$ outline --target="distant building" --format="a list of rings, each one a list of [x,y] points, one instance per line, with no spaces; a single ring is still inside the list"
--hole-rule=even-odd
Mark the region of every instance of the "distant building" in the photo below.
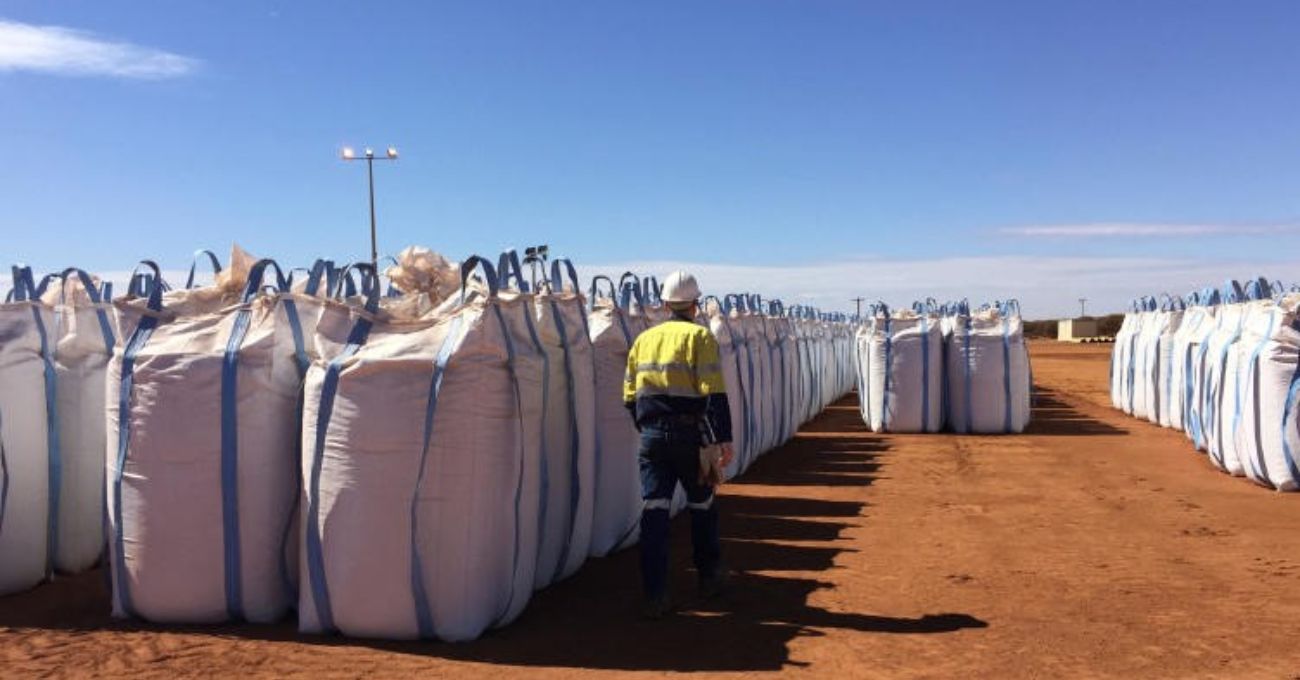
[[[1058,341],[1075,342],[1095,341],[1098,337],[1098,321],[1093,318],[1076,318],[1072,319],[1063,319],[1058,321]]]

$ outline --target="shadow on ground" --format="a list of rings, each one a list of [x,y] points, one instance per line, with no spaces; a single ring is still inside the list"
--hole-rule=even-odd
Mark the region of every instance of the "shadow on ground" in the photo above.
[[[812,487],[859,486],[865,490],[876,478],[887,443],[864,432],[853,395],[835,404],[808,425],[787,445],[759,459],[743,478],[727,486],[720,498],[724,559],[733,569],[728,592],[721,600],[693,601],[693,575],[689,570],[689,524],[683,515],[673,524],[674,595],[681,605],[677,614],[661,621],[642,621],[638,616],[640,600],[636,549],[589,562],[577,575],[536,595],[525,615],[511,626],[465,644],[391,642],[297,635],[292,621],[270,626],[169,627],[111,621],[107,616],[108,600],[101,573],[84,574],[0,601],[0,626],[89,630],[104,629],[211,634],[248,639],[365,647],[399,653],[499,664],[649,671],[770,671],[800,665],[789,657],[789,643],[800,636],[820,636],[821,630],[835,628],[882,634],[933,634],[988,626],[970,615],[947,613],[908,619],[822,609],[809,603],[812,593],[834,587],[830,577],[838,554],[849,550],[841,536],[862,514],[865,502],[819,499]]]
[[[1035,385],[1033,400],[1032,419],[1024,434],[1059,436],[1082,436],[1119,435],[1128,434],[1126,430],[1086,415],[1076,407],[1070,404],[1056,391]]]

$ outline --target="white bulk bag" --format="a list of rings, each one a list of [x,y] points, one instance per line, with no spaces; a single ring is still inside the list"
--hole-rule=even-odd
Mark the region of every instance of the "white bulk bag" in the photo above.
[[[539,589],[571,575],[584,563],[590,549],[593,517],[595,465],[595,392],[593,354],[586,318],[585,302],[578,289],[577,276],[570,260],[553,260],[550,287],[543,287],[534,298],[535,324],[547,361],[545,404],[542,515],[543,526],[535,582]],[[561,274],[562,264],[573,286],[566,289]]]
[[[367,304],[362,310],[327,302],[317,330],[321,356],[307,374],[303,423],[303,553],[299,616],[300,631],[398,639],[435,638],[452,641],[473,639],[491,626],[508,624],[522,612],[534,589],[540,496],[543,354],[531,319],[531,295],[498,293],[496,272],[488,261],[473,256],[461,266],[462,291],[430,313],[400,319],[378,309],[378,280],[366,265],[354,265],[367,274]],[[485,273],[481,284],[468,278],[480,265]]]
[[[740,453],[747,445],[744,426],[747,397],[742,386],[742,361],[737,348],[736,333],[725,304],[714,297],[706,298],[702,313],[707,314],[708,326],[718,343],[721,366],[727,396],[732,429],[732,442],[733,450],[736,454],[724,472],[728,480],[740,474],[742,461]]]
[[[61,465],[57,498],[57,539],[53,549],[55,570],[67,573],[79,572],[93,567],[104,551],[104,480],[106,441],[105,415],[106,371],[116,343],[110,304],[102,300],[100,290],[89,274],[71,267],[46,281],[57,283],[43,292],[42,300],[55,311],[49,333],[57,380],[56,416]]]
[[[626,302],[620,304],[613,282],[606,277],[597,276],[592,284],[589,330],[594,353],[595,383],[596,449],[594,514],[590,553],[594,556],[604,556],[635,543],[639,535],[639,522],[642,504],[638,454],[640,440],[631,415],[624,405],[623,390],[629,350],[637,335],[635,323],[628,315]],[[610,284],[609,298],[599,297],[597,286],[601,280]]]
[[[1276,303],[1269,301],[1250,303],[1261,308],[1256,313],[1248,314],[1240,344],[1243,360],[1242,401],[1239,421],[1235,431],[1238,453],[1244,462],[1248,476],[1254,481],[1285,491],[1300,491],[1300,468],[1296,462],[1300,451],[1300,301],[1300,294],[1292,292]]]
[[[1194,437],[1193,425],[1197,422],[1200,410],[1195,406],[1200,395],[1201,357],[1201,344],[1213,329],[1218,299],[1217,291],[1210,290],[1191,294],[1192,303],[1174,335],[1171,356],[1169,423],[1171,427],[1187,432],[1189,437]]]
[[[275,268],[280,292],[288,285],[273,262],[263,259],[246,269],[237,261],[215,286],[161,294],[162,284],[157,265],[145,261],[152,274],[148,298],[116,300],[121,342],[107,372],[107,484],[114,616],[133,616],[160,622],[275,621],[293,605],[292,522],[297,483],[298,415],[302,370],[306,362],[301,337],[311,329],[292,296],[260,293],[266,268]]]
[[[771,434],[774,424],[771,414],[772,391],[770,377],[770,352],[760,313],[757,307],[755,296],[742,296],[746,300],[738,319],[738,324],[744,333],[749,354],[749,371],[752,379],[751,396],[752,413],[749,424],[751,441],[749,465],[767,452],[771,445]]]
[[[1171,422],[1169,411],[1173,398],[1171,393],[1173,364],[1173,337],[1182,321],[1186,306],[1181,299],[1167,296],[1159,311],[1152,313],[1148,320],[1149,327],[1143,335],[1138,348],[1142,373],[1142,380],[1146,386],[1141,395],[1145,416],[1152,423],[1169,427]]]
[[[972,313],[965,310],[953,317],[953,329],[946,352],[948,383],[948,422],[956,433],[1022,433],[1030,420],[1030,383],[1029,360],[1023,334],[1023,325],[1017,308],[1008,305],[1000,308],[987,308]]]
[[[1240,354],[1235,350],[1245,324],[1248,301],[1254,298],[1253,292],[1258,284],[1251,281],[1248,287],[1239,289],[1233,281],[1232,289],[1219,313],[1219,325],[1205,343],[1207,362],[1204,377],[1205,382],[1202,410],[1202,425],[1210,461],[1225,471],[1236,476],[1244,475],[1245,470],[1236,450],[1236,440],[1232,427],[1240,401]]]
[[[799,358],[792,320],[785,316],[784,304],[776,303],[775,315],[772,320],[777,332],[777,354],[781,368],[782,389],[780,395],[781,402],[780,413],[783,426],[780,437],[780,443],[784,444],[793,438],[801,421],[798,416]]]
[[[749,329],[749,323],[743,309],[745,303],[742,295],[730,294],[724,298],[723,309],[726,329],[734,356],[738,380],[735,388],[728,384],[729,405],[732,401],[739,401],[742,406],[740,419],[732,419],[733,441],[736,461],[734,467],[737,475],[744,473],[757,458],[760,444],[758,428],[760,397],[756,382],[759,378],[755,365],[756,361],[757,343]]]
[[[51,513],[51,481],[58,476],[57,429],[52,429],[48,415],[54,404],[55,376],[48,343],[48,334],[53,322],[50,310],[38,300],[29,268],[15,267],[13,271],[13,301],[0,305],[0,407],[0,440],[4,444],[5,491],[0,510],[0,595],[22,591],[39,584],[47,574],[52,561],[50,553],[57,530],[55,514]]]
[[[1149,298],[1145,297],[1133,302],[1131,311],[1126,314],[1119,330],[1116,335],[1112,353],[1111,374],[1111,393],[1113,405],[1132,416],[1135,409],[1135,395],[1134,391],[1136,346],[1146,310],[1151,303]]]
[[[866,354],[868,427],[876,432],[938,432],[943,426],[942,399],[943,368],[942,363],[942,336],[937,317],[908,310],[891,314],[887,308],[880,304],[868,324]]]
[[[1149,303],[1150,307],[1139,314],[1137,319],[1136,332],[1129,342],[1131,348],[1129,373],[1130,387],[1129,399],[1130,415],[1142,419],[1148,419],[1149,415],[1148,406],[1152,403],[1150,397],[1154,395],[1153,373],[1155,356],[1146,351],[1158,339],[1157,318],[1159,311],[1153,298]]]
[[[1241,332],[1232,347],[1234,371],[1237,389],[1235,395],[1224,407],[1224,417],[1226,421],[1225,436],[1233,439],[1232,449],[1241,466],[1243,475],[1249,480],[1265,486],[1272,486],[1266,465],[1262,458],[1262,442],[1256,440],[1256,433],[1262,438],[1262,431],[1257,433],[1253,424],[1247,420],[1256,413],[1250,408],[1255,400],[1252,388],[1259,386],[1255,381],[1258,376],[1256,369],[1262,353],[1272,334],[1272,325],[1277,319],[1273,312],[1277,305],[1272,299],[1259,299],[1243,303]]]

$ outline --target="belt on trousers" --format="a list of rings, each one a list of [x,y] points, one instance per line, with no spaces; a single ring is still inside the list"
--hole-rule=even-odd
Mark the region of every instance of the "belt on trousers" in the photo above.
[[[680,415],[662,415],[649,419],[642,423],[642,427],[661,429],[694,428],[699,426],[701,422],[700,416],[696,415],[691,415],[684,414]]]

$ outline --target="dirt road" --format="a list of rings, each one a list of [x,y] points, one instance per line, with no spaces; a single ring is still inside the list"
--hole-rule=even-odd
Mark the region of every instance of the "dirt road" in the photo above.
[[[1300,678],[1300,649],[1293,644],[1300,624],[1300,496],[1278,494],[1216,472],[1179,434],[1130,419],[1109,408],[1106,384],[1108,347],[1039,343],[1031,348],[1040,398],[1030,435],[1014,437],[882,436],[865,433],[852,399],[838,403],[726,490],[722,502],[725,557],[736,572],[728,598],[705,607],[691,604],[685,522],[674,525],[680,612],[666,621],[639,621],[635,550],[590,563],[575,577],[539,595],[519,623],[472,644],[404,644],[296,636],[293,625],[179,629],[111,622],[101,573],[63,580],[0,602],[0,676],[263,677],[407,677],[417,673],[454,677],[535,678],[642,672],[706,671],[736,676],[784,671],[809,677],[1157,677]]]

